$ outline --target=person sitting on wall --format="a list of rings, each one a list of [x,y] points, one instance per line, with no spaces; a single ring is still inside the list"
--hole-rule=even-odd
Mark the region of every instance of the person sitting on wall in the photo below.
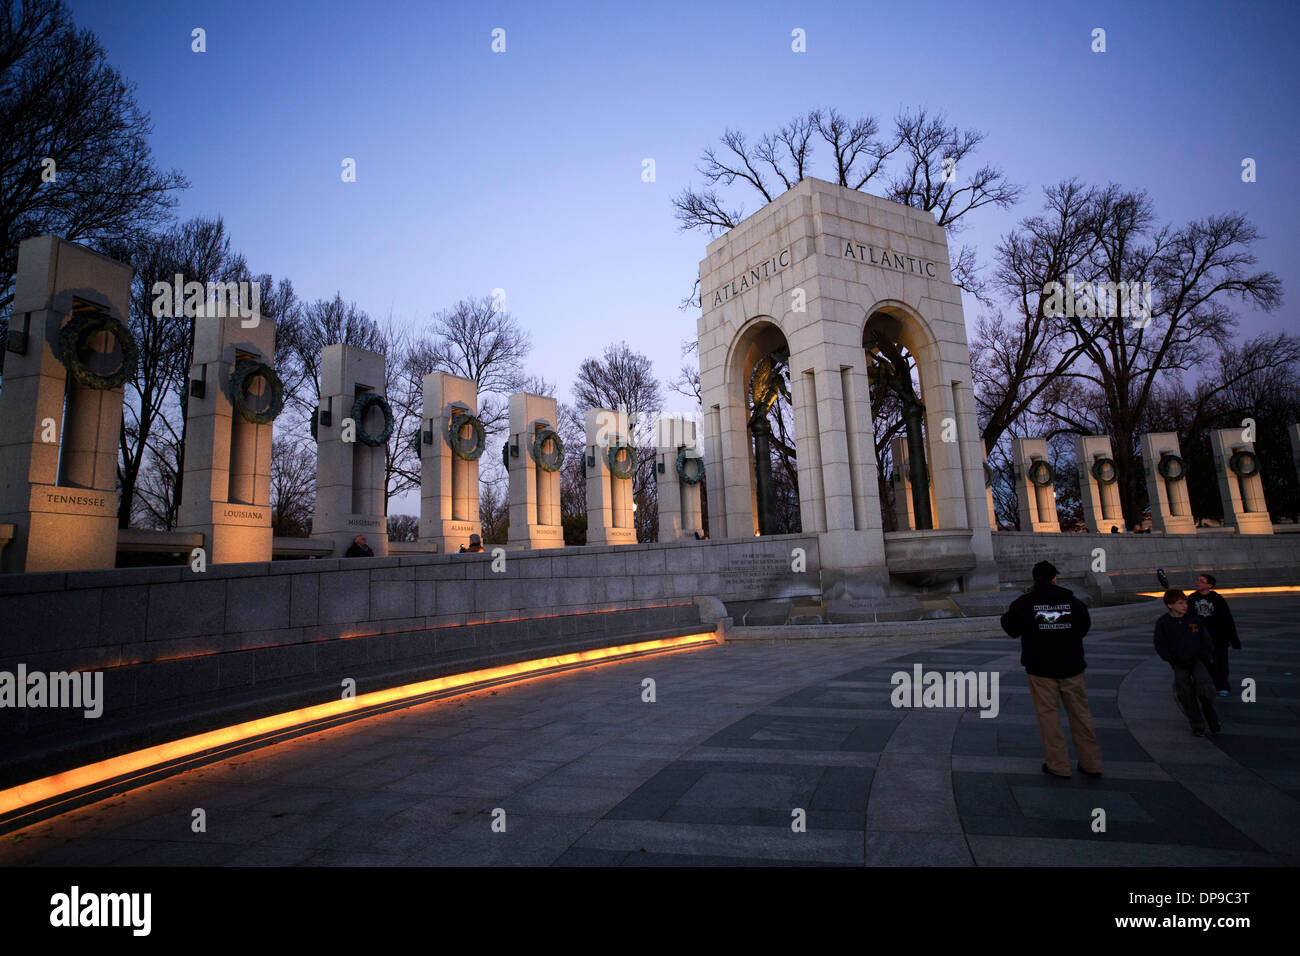
[[[471,534],[467,551],[470,553],[480,553],[484,551],[480,536],[477,534]]]
[[[374,557],[374,552],[367,544],[365,534],[359,534],[354,540],[353,544],[349,547],[345,553],[345,557],[353,558],[358,557]]]
[[[1154,646],[1160,657],[1170,663],[1174,672],[1174,692],[1180,707],[1189,721],[1194,735],[1205,737],[1207,724],[1210,733],[1219,733],[1220,722],[1213,706],[1214,686],[1209,671],[1213,664],[1214,644],[1211,630],[1195,612],[1189,610],[1186,594],[1177,588],[1165,591],[1163,601],[1169,611],[1155,623]]]

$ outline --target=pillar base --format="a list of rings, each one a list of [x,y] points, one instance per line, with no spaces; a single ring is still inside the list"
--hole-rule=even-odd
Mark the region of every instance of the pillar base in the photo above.
[[[634,528],[596,528],[588,530],[587,545],[619,546],[637,544],[636,532]]]
[[[523,535],[518,535],[512,523],[509,535],[509,544],[513,547],[534,550],[563,548],[565,545],[562,525],[527,525]]]
[[[202,523],[189,523],[178,527],[178,531],[197,532],[203,534],[209,564],[219,564],[264,562],[272,560],[272,532],[270,507],[232,502],[211,502],[211,521]]]
[[[468,547],[470,535],[482,535],[481,522],[473,520],[445,519],[430,519],[427,529],[422,522],[419,539],[423,543],[432,545],[436,553],[458,553],[462,546]]]
[[[1250,535],[1273,534],[1273,527],[1271,517],[1267,512],[1252,512],[1230,516],[1224,524],[1234,526],[1238,534]]]
[[[1194,518],[1190,516],[1176,516],[1152,514],[1152,521],[1153,530],[1162,532],[1166,534],[1195,534],[1197,531]]]
[[[384,516],[352,514],[345,514],[322,520],[319,516],[313,520],[311,536],[314,539],[327,539],[334,543],[334,551],[331,557],[340,558],[344,556],[358,534],[364,534],[367,539],[367,544],[376,556],[387,556],[388,552],[387,520]]]

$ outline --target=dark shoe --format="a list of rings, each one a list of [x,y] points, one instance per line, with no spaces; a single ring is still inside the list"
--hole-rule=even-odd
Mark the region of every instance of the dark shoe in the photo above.
[[[1205,737],[1207,732],[1203,729],[1196,728],[1198,729],[1193,729],[1193,734],[1198,737]]]
[[[1091,771],[1084,769],[1081,765],[1077,765],[1077,769],[1088,777],[1094,778],[1098,778],[1102,776],[1102,771]]]
[[[1061,779],[1069,779],[1070,777],[1069,773],[1062,775],[1051,771],[1046,763],[1043,763],[1041,767],[1043,773]]]
[[[1230,690],[1218,690],[1217,695],[1221,697],[1226,697],[1230,696]]]
[[[1209,726],[1209,734],[1217,734],[1221,732],[1221,724],[1216,722]]]

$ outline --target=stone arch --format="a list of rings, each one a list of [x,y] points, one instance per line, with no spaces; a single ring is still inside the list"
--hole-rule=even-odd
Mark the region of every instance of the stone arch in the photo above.
[[[751,429],[751,379],[759,362],[775,353],[790,355],[790,342],[779,321],[768,315],[753,316],[737,331],[730,346],[724,370],[724,381],[729,398],[742,413],[744,436],[745,483],[748,487],[752,534],[797,530],[783,525],[799,519],[797,474],[791,469],[786,476],[793,484],[794,513],[781,522],[776,517],[776,511],[789,512],[791,501],[779,502],[772,497],[774,475],[770,457],[759,452],[769,452],[782,437],[772,433],[762,434]],[[784,438],[786,444],[796,444],[797,438],[791,407],[790,420]],[[770,496],[763,497],[766,488]]]
[[[895,336],[895,340],[905,347],[912,355],[932,357],[937,349],[937,340],[929,323],[921,314],[905,303],[894,299],[881,299],[865,311],[862,318],[860,340],[866,342],[874,318],[883,317],[892,321],[887,330]]]
[[[935,431],[927,419],[934,393],[927,387],[936,380],[938,366],[934,336],[923,316],[900,301],[885,299],[870,307],[862,319],[860,342],[866,356],[868,378],[876,381],[871,394],[872,420],[871,439],[874,443],[876,422],[884,407],[891,408],[903,430],[876,452],[883,468],[879,473],[883,526],[899,531],[934,530],[940,528],[933,476],[937,460],[931,446]],[[880,369],[894,369],[897,363],[906,363],[911,369],[904,377],[906,401],[900,401],[896,389],[886,389],[887,400],[881,393]],[[880,339],[887,341],[882,357]],[[881,360],[891,356],[895,361]]]

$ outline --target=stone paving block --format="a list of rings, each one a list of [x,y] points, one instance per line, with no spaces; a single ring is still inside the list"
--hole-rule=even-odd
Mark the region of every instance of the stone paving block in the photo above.
[[[886,867],[901,866],[972,866],[975,862],[963,834],[936,834],[887,831],[867,831],[865,843],[866,865]]]

